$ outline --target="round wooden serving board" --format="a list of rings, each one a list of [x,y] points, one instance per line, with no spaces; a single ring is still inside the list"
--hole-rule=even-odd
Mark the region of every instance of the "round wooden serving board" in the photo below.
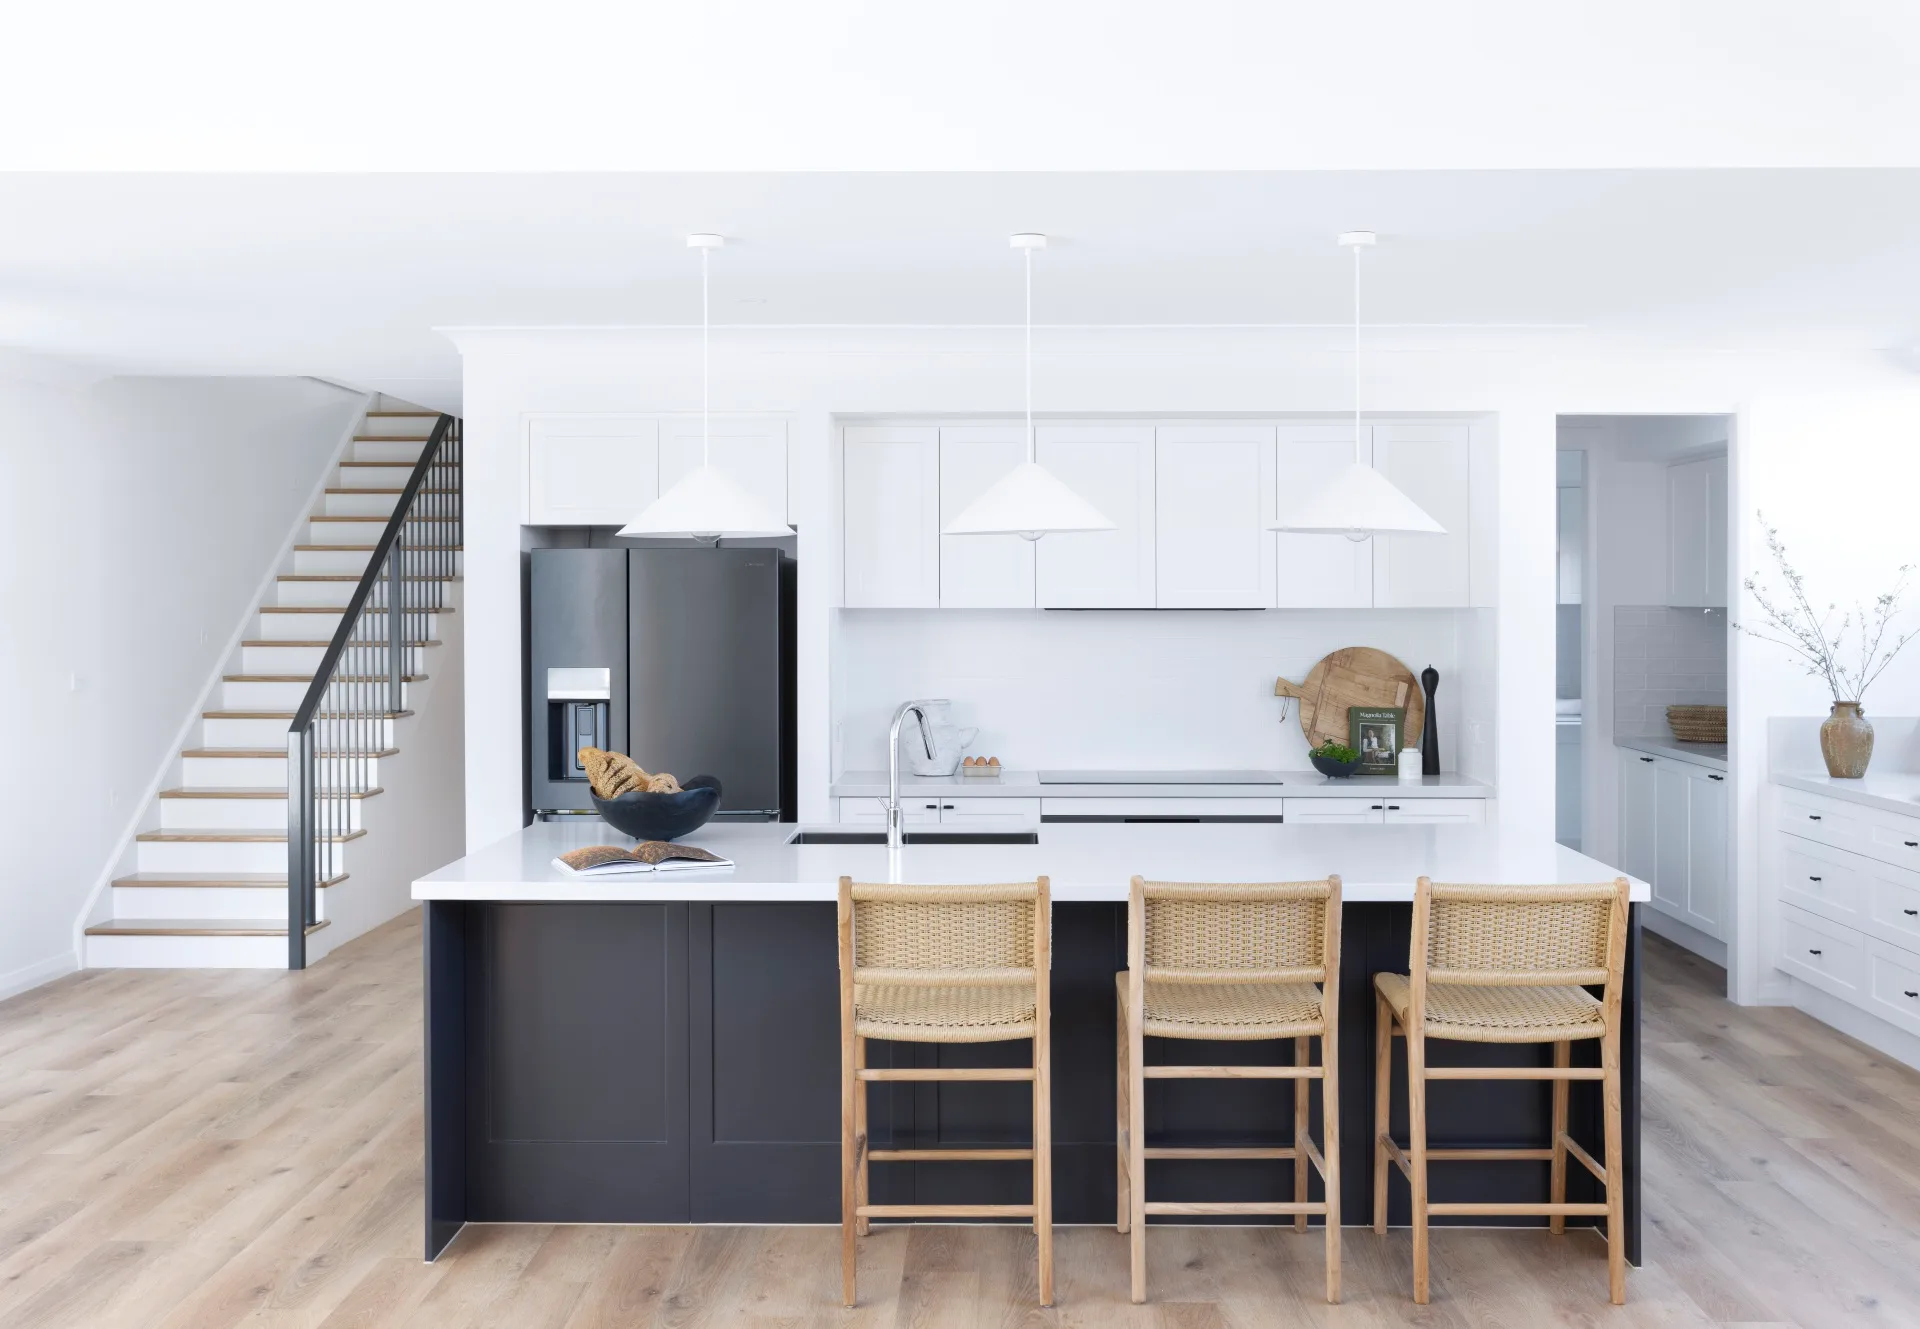
[[[1424,698],[1414,673],[1394,657],[1375,648],[1355,647],[1335,651],[1318,661],[1301,685],[1281,678],[1276,681],[1275,695],[1297,698],[1300,723],[1310,748],[1330,740],[1343,745],[1350,744],[1348,709],[1353,706],[1405,708],[1402,748],[1417,748],[1424,728]]]

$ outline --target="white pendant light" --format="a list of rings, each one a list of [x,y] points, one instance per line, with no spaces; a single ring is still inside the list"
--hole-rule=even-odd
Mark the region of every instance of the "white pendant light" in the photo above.
[[[1032,254],[1046,245],[1045,234],[1023,233],[1010,237],[1010,246],[1023,252],[1026,284],[1025,333],[1025,460],[990,487],[944,528],[944,535],[1013,534],[1032,542],[1048,534],[1115,530],[1115,524],[1036,461],[1032,407]]]
[[[792,534],[792,530],[756,496],[710,464],[710,306],[708,288],[708,258],[711,251],[723,247],[725,238],[712,234],[688,235],[687,246],[700,251],[702,283],[702,463],[618,531],[618,535],[690,539],[712,543],[724,537],[784,536]]]
[[[1280,519],[1267,525],[1267,529],[1309,534],[1341,535],[1358,543],[1380,533],[1445,534],[1445,529],[1372,466],[1358,460],[1361,417],[1360,295],[1359,262],[1362,250],[1377,243],[1374,232],[1359,231],[1340,234],[1337,243],[1351,250],[1354,256],[1353,303],[1354,426],[1356,458],[1320,486],[1290,502]]]

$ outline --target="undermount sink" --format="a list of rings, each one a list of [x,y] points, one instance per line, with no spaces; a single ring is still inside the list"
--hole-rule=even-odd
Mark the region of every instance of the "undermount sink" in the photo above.
[[[907,845],[1034,845],[1038,843],[1037,831],[985,832],[935,831],[910,831],[903,836]],[[885,845],[888,840],[884,831],[852,831],[815,830],[796,832],[787,842],[794,845],[827,845],[848,846]]]

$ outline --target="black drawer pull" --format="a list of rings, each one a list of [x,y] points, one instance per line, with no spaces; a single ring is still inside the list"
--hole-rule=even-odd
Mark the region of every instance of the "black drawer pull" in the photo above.
[[[1638,759],[1645,763],[1653,763],[1655,759],[1647,756],[1642,756]]]
[[[1383,810],[1383,805],[1371,805],[1370,810]]]
[[[1909,840],[1903,842],[1905,847],[1912,848],[1920,847],[1920,841],[1915,841]]]
[[[1724,776],[1717,774],[1709,774],[1708,779],[1715,781],[1724,781]]]
[[[1920,999],[1920,991],[1907,990],[1903,990],[1905,996],[1911,999]]]
[[[1388,805],[1387,810],[1401,810],[1401,805]]]
[[[1819,956],[1823,953],[1820,949],[1814,949],[1810,948],[1808,952],[1810,955]]]
[[[1920,916],[1920,909],[1904,909],[1903,912],[1906,915],[1911,917]]]
[[[1808,881],[1817,883],[1820,882],[1824,879],[1819,876],[1809,876]]]
[[[1817,814],[1808,814],[1808,819],[1816,821],[1822,820],[1821,816]]]

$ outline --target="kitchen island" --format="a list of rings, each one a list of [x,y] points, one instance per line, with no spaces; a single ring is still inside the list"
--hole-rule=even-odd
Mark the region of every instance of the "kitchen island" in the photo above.
[[[883,845],[846,843],[848,828],[760,824],[705,827],[688,839],[734,860],[735,867],[597,879],[572,878],[550,864],[565,849],[621,839],[595,818],[533,825],[414,883],[426,911],[427,1257],[434,1258],[468,1221],[820,1223],[839,1221],[839,1045],[834,901],[838,878],[959,884],[1050,878],[1053,900],[1055,1216],[1063,1224],[1114,1221],[1114,973],[1124,966],[1128,878],[1249,882],[1343,876],[1344,902],[1340,1062],[1345,1213],[1361,1223],[1371,1211],[1372,973],[1406,968],[1414,879],[1524,885],[1611,880],[1614,870],[1545,839],[1484,826],[1036,825],[1021,843],[918,843],[892,854]],[[923,1148],[1025,1141],[1031,1126],[1026,1090],[994,1083],[896,1084],[872,1092],[870,1130],[876,1147]],[[1285,1081],[1163,1082],[1151,1086],[1147,1127],[1157,1142],[1192,1145],[1285,1143],[1292,1133],[1291,1085]],[[1465,1082],[1447,1086],[1428,1106],[1434,1142],[1479,1148],[1537,1144],[1547,1139],[1548,1087]],[[1019,1165],[907,1163],[874,1168],[875,1203],[1007,1203],[1025,1193]],[[1197,1200],[1290,1199],[1290,1165],[1172,1162],[1155,1165],[1155,1196]],[[1639,1256],[1639,909],[1628,951],[1624,1016],[1625,1186],[1630,1260]],[[1546,1195],[1546,1163],[1452,1163],[1434,1169],[1435,1200]],[[878,1065],[1014,1065],[1024,1046],[873,1044]],[[1549,1048],[1434,1044],[1436,1064],[1546,1064]],[[1598,1150],[1598,1087],[1575,1085],[1572,1136]],[[1211,1060],[1219,1049],[1149,1040],[1149,1061]],[[1246,1061],[1290,1061],[1290,1044],[1244,1044]],[[1392,1222],[1406,1222],[1406,1189],[1394,1184]],[[1404,1083],[1396,1071],[1394,1122],[1404,1130]],[[1595,1199],[1583,1169],[1567,1198]],[[1598,1051],[1575,1043],[1576,1061]]]

